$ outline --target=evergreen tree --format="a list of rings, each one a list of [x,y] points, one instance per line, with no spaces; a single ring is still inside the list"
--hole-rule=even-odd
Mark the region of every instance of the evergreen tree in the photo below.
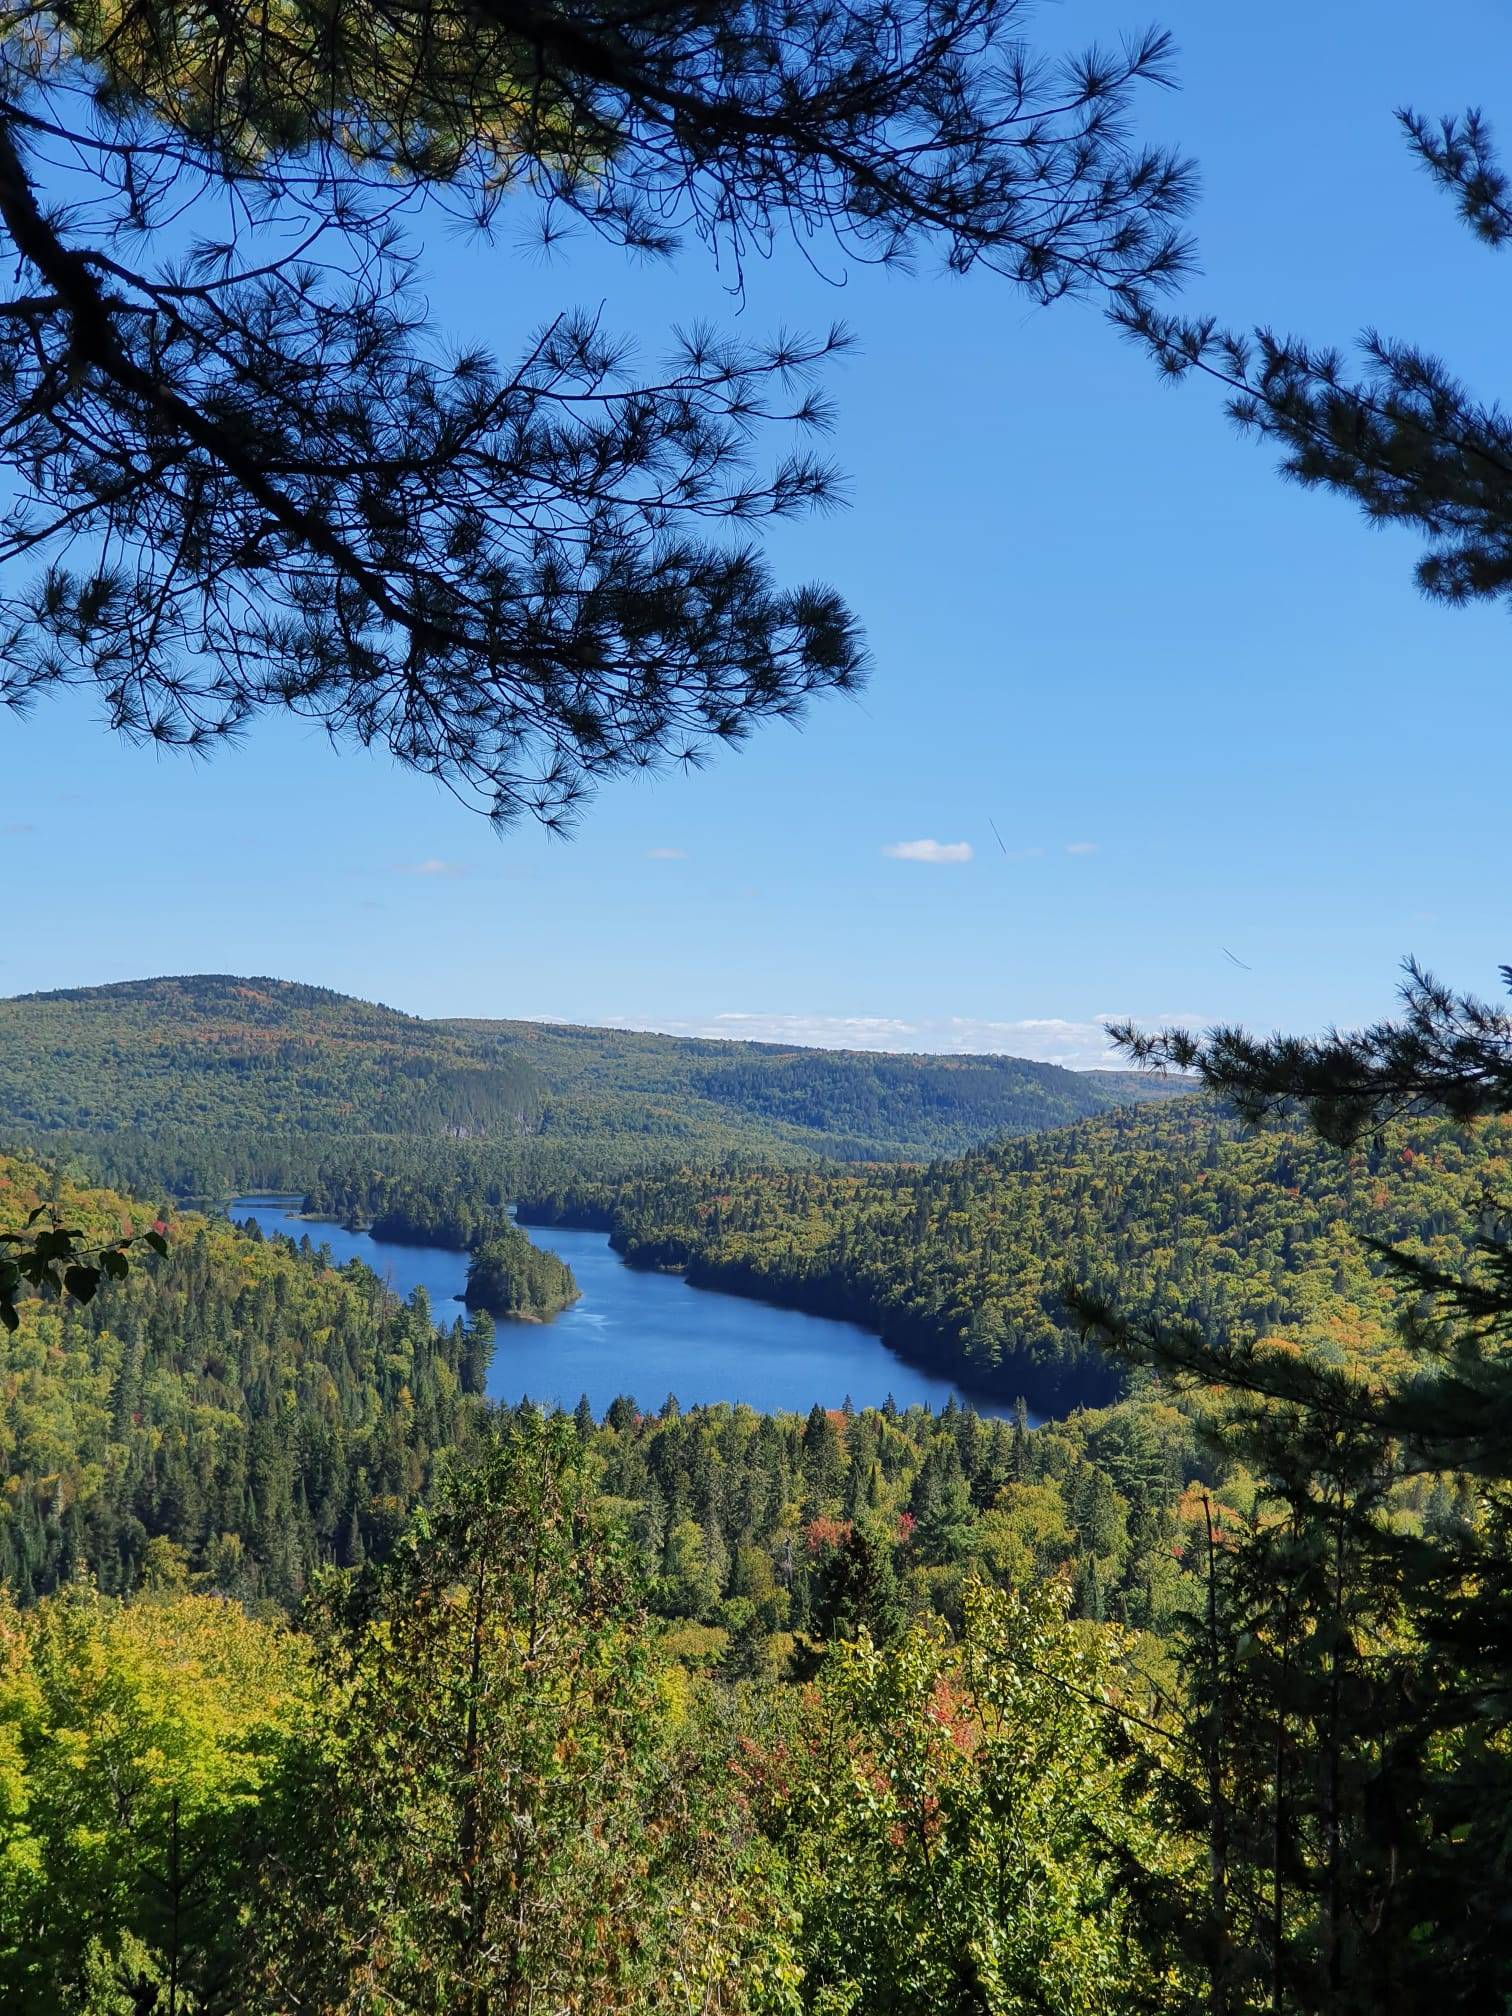
[[[823,1562],[811,1614],[811,1633],[822,1641],[853,1640],[866,1631],[874,1644],[883,1645],[895,1639],[906,1619],[890,1546],[868,1526],[858,1523]]]
[[[759,1609],[754,1604],[746,1604],[730,1632],[726,1649],[720,1663],[721,1675],[732,1681],[758,1681],[771,1679],[777,1669],[770,1634]]]
[[[925,1559],[938,1564],[959,1560],[967,1550],[972,1514],[970,1494],[953,1438],[938,1434],[931,1442],[914,1482],[908,1507],[917,1524],[917,1540]]]
[[[1323,488],[1354,500],[1370,523],[1404,525],[1427,542],[1415,574],[1424,593],[1452,604],[1512,595],[1512,421],[1501,406],[1476,399],[1441,360],[1409,342],[1369,332],[1360,366],[1352,374],[1338,350],[1260,329],[1248,337],[1222,328],[1214,319],[1169,314],[1135,292],[1115,303],[1114,317],[1148,349],[1169,377],[1197,374],[1226,388],[1228,414],[1244,431],[1281,447],[1283,473],[1305,486]],[[1460,217],[1488,249],[1500,249],[1512,241],[1512,201],[1488,122],[1478,110],[1434,122],[1405,107],[1395,115],[1412,157],[1455,202]],[[1336,1084],[1340,1097],[1347,1093],[1347,1075]]]
[[[812,1516],[821,1513],[840,1496],[843,1478],[843,1451],[840,1433],[835,1421],[823,1407],[815,1402],[807,1417],[803,1433],[803,1467],[808,1502]]]
[[[1027,1483],[1030,1478],[1030,1455],[1029,1426],[1027,1405],[1023,1396],[1019,1394],[1014,1405],[1012,1453],[1012,1472],[1015,1483]]]
[[[1512,1697],[1507,1684],[1512,1618],[1512,1247],[1505,1213],[1488,1202],[1462,1269],[1452,1271],[1379,1240],[1371,1245],[1404,1289],[1402,1335],[1411,1355],[1407,1371],[1377,1378],[1319,1357],[1173,1327],[1123,1322],[1103,1297],[1080,1293],[1077,1306],[1105,1340],[1177,1381],[1226,1394],[1214,1430],[1260,1479],[1255,1524],[1233,1542],[1227,1577],[1239,1606],[1225,1630],[1243,1674],[1227,1684],[1227,1744],[1244,1766],[1235,1815],[1268,1822],[1269,1844],[1231,1832],[1234,1890],[1271,1891],[1247,1945],[1277,2008],[1340,2011],[1495,2008],[1512,1990],[1512,1914],[1499,1873],[1512,1861]],[[1145,1061],[1190,1067],[1259,1121],[1295,1102],[1332,1139],[1348,1143],[1401,1111],[1441,1112],[1463,1123],[1512,1111],[1512,1018],[1409,967],[1402,1019],[1316,1039],[1256,1038],[1239,1029],[1122,1039]],[[1428,1506],[1446,1474],[1471,1485],[1476,1509],[1467,1521],[1408,1517],[1415,1490]],[[1214,1702],[1222,1691],[1211,1659],[1205,1684]]]
[[[496,1340],[496,1328],[491,1315],[486,1309],[480,1308],[473,1312],[466,1334],[465,1348],[461,1352],[462,1383],[465,1391],[479,1396],[486,1391],[487,1375],[493,1360]]]
[[[831,591],[780,589],[751,547],[705,536],[710,518],[755,522],[825,504],[834,474],[803,448],[759,469],[754,444],[775,425],[811,429],[825,409],[801,381],[840,345],[838,335],[759,346],[695,337],[662,375],[635,382],[596,317],[550,313],[518,364],[455,348],[429,328],[394,207],[471,212],[480,231],[534,199],[547,242],[572,217],[637,254],[669,255],[687,226],[737,265],[781,230],[829,236],[839,258],[898,260],[932,249],[954,268],[985,264],[1037,299],[1163,283],[1183,266],[1174,220],[1191,195],[1185,164],[1125,139],[1131,95],[1166,75],[1167,40],[1153,34],[1063,68],[1030,61],[1018,41],[1021,0],[988,0],[973,10],[871,0],[841,16],[810,0],[789,11],[580,10],[508,0],[365,0],[336,14],[297,10],[271,35],[260,11],[147,0],[122,28],[112,13],[57,0],[1,44],[7,116],[0,130],[0,228],[10,280],[0,324],[0,453],[21,498],[5,541],[1,696],[17,704],[60,682],[98,687],[125,733],[204,749],[262,709],[288,707],[445,783],[498,820],[524,809],[559,824],[597,777],[733,738],[859,676],[862,655],[852,615]],[[73,572],[58,554],[65,536],[120,562]],[[206,185],[235,192],[207,218],[192,201]],[[71,201],[81,172],[93,201]]]

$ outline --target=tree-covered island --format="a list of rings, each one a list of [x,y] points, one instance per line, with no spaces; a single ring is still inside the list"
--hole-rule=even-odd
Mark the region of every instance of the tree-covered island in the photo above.
[[[520,1229],[506,1224],[491,1232],[479,1243],[469,1265],[464,1298],[469,1310],[485,1309],[494,1316],[518,1320],[548,1321],[576,1301],[581,1293],[569,1267],[555,1255],[536,1247]]]

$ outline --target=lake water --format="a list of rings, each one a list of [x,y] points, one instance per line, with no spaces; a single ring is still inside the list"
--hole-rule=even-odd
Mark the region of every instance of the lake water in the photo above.
[[[1006,1410],[970,1396],[948,1380],[911,1367],[861,1325],[787,1310],[687,1284],[681,1276],[630,1269],[612,1249],[605,1233],[563,1227],[527,1227],[532,1242],[567,1261],[582,1292],[580,1300],[547,1325],[501,1321],[488,1390],[495,1399],[573,1406],[582,1392],[600,1417],[612,1400],[625,1393],[649,1410],[673,1393],[683,1406],[742,1401],[761,1411],[806,1410],[816,1402],[837,1408],[848,1395],[857,1407],[880,1405],[890,1392],[900,1408],[920,1403],[939,1410],[953,1397],[992,1414]],[[265,1235],[282,1234],[327,1246],[338,1264],[358,1257],[404,1298],[423,1286],[441,1323],[455,1320],[468,1266],[466,1253],[386,1241],[330,1223],[299,1219],[297,1199],[246,1195],[226,1207],[232,1219],[254,1219]]]

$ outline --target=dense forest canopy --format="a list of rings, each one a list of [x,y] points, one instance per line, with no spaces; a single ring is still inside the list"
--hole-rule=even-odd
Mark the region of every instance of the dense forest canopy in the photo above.
[[[92,1300],[32,1299],[2,1360],[0,1447],[7,1487],[0,1543],[8,1585],[22,1596],[84,1574],[108,1592],[136,1587],[153,1552],[180,1548],[224,1595],[292,1601],[320,1560],[353,1560],[387,1540],[423,1487],[441,1450],[467,1441],[494,1347],[487,1318],[440,1329],[424,1301],[401,1307],[367,1269],[333,1270],[314,1252],[250,1237],[221,1220],[187,1216],[172,1221],[167,1256],[104,1286]],[[0,1229],[14,1229],[41,1202],[100,1237],[151,1219],[153,1209],[109,1193],[61,1184],[35,1165],[0,1157]]]
[[[316,988],[263,979],[199,975],[0,1000],[0,1127],[11,1144],[77,1151],[109,1181],[214,1198],[246,1185],[309,1189],[327,1158],[398,1177],[428,1143],[435,1173],[451,1165],[505,1186],[625,1172],[661,1162],[742,1152],[780,1161],[924,1157],[1094,1113],[1158,1084],[1129,1073],[1083,1074],[1011,1057],[923,1057],[820,1051],[512,1021],[427,1020]]]
[[[1343,1153],[1296,1125],[1252,1135],[1206,1099],[1121,1111],[925,1166],[654,1173],[625,1184],[570,1186],[522,1202],[526,1219],[602,1222],[631,1261],[686,1269],[691,1280],[872,1324],[897,1349],[1008,1400],[1023,1393],[1041,1410],[1109,1400],[1122,1376],[1086,1339],[1066,1287],[1112,1296],[1132,1318],[1190,1324],[1219,1337],[1292,1336],[1344,1360],[1389,1358],[1400,1289],[1377,1245],[1400,1247],[1451,1267],[1464,1259],[1484,1192],[1507,1187],[1512,1134],[1500,1119],[1464,1136],[1442,1121],[1396,1130]]]
[[[778,1295],[850,1291],[1009,1384],[1045,1375],[1067,1414],[1042,1428],[952,1408],[774,1415],[621,1396],[602,1419],[490,1407],[482,1394],[496,1337],[484,1316],[438,1328],[422,1294],[402,1306],[366,1268],[192,1215],[89,1298],[30,1296],[4,1349],[2,1566],[22,1609],[0,1612],[0,1751],[10,1818],[0,1881],[0,1952],[17,1997],[108,2006],[357,2010],[378,1973],[483,1994],[505,1955],[568,2009],[661,2009],[666,1966],[753,2010],[1037,2007],[1170,2011],[1267,2008],[1269,1955],[1298,1984],[1281,2009],[1329,2008],[1308,1984],[1333,1972],[1370,1992],[1341,2008],[1409,2010],[1423,1967],[1369,1902],[1385,1879],[1454,1938],[1466,2016],[1500,1963],[1454,1916],[1499,1836],[1495,1729],[1424,1648],[1455,1643],[1472,1674],[1494,1658],[1454,1635],[1498,1597],[1500,1504],[1456,1459],[1372,1422],[1415,1419],[1425,1298],[1478,1269],[1478,1202],[1505,1181],[1508,1121],[1493,1113],[1469,1131],[1427,1118],[1343,1152],[1294,1127],[1247,1135],[1203,1100],[1098,1116],[930,1166],[703,1169],[558,1192],[537,1208],[605,1212],[628,1249]],[[13,1158],[0,1171],[8,1226],[53,1210],[101,1246],[155,1222],[156,1209]],[[1395,1862],[1382,1790],[1437,1833],[1431,1856]],[[1315,1451],[1286,1439],[1286,1393],[1328,1405]],[[1278,1898],[1279,1931],[1214,1949],[1238,1918]],[[629,1947],[599,1936],[631,1899],[640,1929]],[[1168,1363],[1143,1339],[1214,1338]],[[1117,1385],[1084,1328],[1128,1366],[1124,1398]],[[1378,1726],[1396,1671],[1411,1685]]]
[[[1150,1706],[1160,1689],[1129,1635],[1068,1620],[1065,1584],[1004,1589],[1013,1564],[1071,1545],[1070,1498],[1099,1546],[1123,1547],[1111,1486],[1073,1443],[1042,1462],[1021,1437],[983,1462],[978,1421],[771,1421],[723,1408],[699,1419],[623,1417],[599,1430],[523,1413],[495,1425],[380,1562],[319,1584],[297,1629],[186,1585],[182,1561],[164,1549],[145,1590],[123,1601],[76,1583],[19,1612],[0,1598],[0,1732],[9,1810],[0,1878],[0,2006],[232,2010],[477,2009],[505,1979],[522,1985],[505,2007],[635,2011],[944,2008],[1015,2005],[1106,2009],[1109,1994],[1184,1986],[1186,1971],[1142,1943],[1119,1867],[1137,1861],[1181,1895],[1196,1875],[1189,1849],[1163,1839],[1152,1765],[1180,1781],[1179,1752],[1155,1738],[1135,1752],[1098,1710],[1105,1696]],[[770,1537],[727,1550],[721,1532],[766,1533],[772,1516],[743,1509],[747,1495],[783,1506]],[[817,1676],[796,1688],[769,1677],[785,1646]],[[962,1448],[998,1509],[975,1508]],[[858,1475],[865,1512],[840,1516]],[[1158,1577],[1162,1602],[1179,1590],[1180,1570]],[[713,1475],[721,1507],[698,1523]]]
[[[419,1295],[403,1305],[358,1261],[336,1270],[312,1238],[267,1240],[223,1220],[186,1214],[171,1221],[168,1256],[135,1267],[87,1303],[33,1298],[6,1350],[2,1456],[9,1485],[0,1532],[10,1586],[25,1594],[53,1588],[84,1569],[110,1594],[128,1593],[167,1561],[220,1593],[293,1604],[321,1564],[349,1566],[387,1550],[408,1507],[426,1493],[442,1452],[472,1447],[486,1424],[481,1394],[497,1340],[487,1315],[447,1321]],[[961,1488],[982,1508],[1025,1462],[1025,1429],[956,1409],[939,1421],[923,1409],[861,1416],[762,1417],[741,1406],[681,1412],[674,1398],[626,1395],[610,1409],[606,1427],[620,1438],[603,1487],[636,1513],[651,1568],[679,1559],[688,1582],[669,1613],[717,1624],[740,1548],[760,1545],[781,1555],[793,1603],[772,1608],[770,1629],[808,1616],[801,1524],[883,1510],[891,1522],[928,1513],[933,1483],[914,1483],[938,1432],[948,1432],[950,1517],[969,1518]],[[56,1188],[34,1164],[0,1159],[0,1230],[52,1195],[81,1223],[113,1231],[150,1209],[106,1191]],[[1034,1462],[1074,1468],[1120,1442],[1117,1412],[1036,1436]],[[1150,1416],[1161,1454],[1149,1457],[1147,1488],[1173,1504],[1192,1456],[1190,1434],[1169,1409]],[[1145,1586],[1151,1562],[1130,1569],[1130,1590]],[[1069,1561],[1069,1526],[1056,1544]]]

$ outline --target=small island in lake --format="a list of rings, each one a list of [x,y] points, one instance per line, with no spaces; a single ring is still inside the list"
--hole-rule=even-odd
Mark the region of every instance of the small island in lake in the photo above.
[[[556,1256],[537,1247],[512,1224],[490,1232],[475,1249],[468,1269],[464,1299],[469,1310],[485,1309],[497,1317],[519,1320],[547,1321],[577,1300],[581,1292],[569,1267]]]

